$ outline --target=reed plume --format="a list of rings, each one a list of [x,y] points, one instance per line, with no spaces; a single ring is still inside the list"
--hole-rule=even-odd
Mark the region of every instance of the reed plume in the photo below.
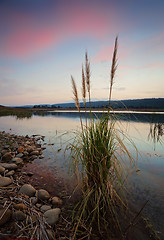
[[[118,42],[118,37],[116,37],[115,42],[113,55],[112,59],[111,74],[110,79],[110,83],[109,98],[109,107],[110,109],[110,105],[112,93],[112,88],[114,83],[114,79],[117,67],[117,58]]]
[[[83,64],[82,67],[82,93],[83,101],[85,109],[85,113],[86,123],[86,128],[87,126],[87,120],[86,105],[86,81],[84,71]]]
[[[90,89],[90,64],[88,59],[88,55],[86,51],[85,58],[85,66],[86,80],[87,89],[89,96],[89,100],[90,108],[91,110],[91,104]]]
[[[80,105],[78,95],[76,84],[74,80],[73,76],[71,76],[72,83],[73,97],[74,101],[79,113],[80,117],[81,127],[83,131],[82,117],[81,119]]]

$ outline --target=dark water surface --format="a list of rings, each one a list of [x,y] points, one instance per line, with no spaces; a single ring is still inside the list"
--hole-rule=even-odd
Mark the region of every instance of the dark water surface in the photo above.
[[[124,113],[115,115],[119,118],[119,123],[122,129],[127,132],[134,142],[140,154],[137,163],[138,168],[140,171],[129,176],[132,201],[138,212],[148,199],[149,201],[144,210],[144,214],[153,222],[156,231],[158,231],[163,240],[164,234],[164,114],[139,113],[127,114]],[[34,114],[29,118],[18,118],[15,116],[6,116],[0,117],[0,131],[5,131],[20,135],[29,135],[37,134],[45,136],[46,150],[44,150],[44,158],[35,160],[33,164],[28,165],[27,168],[35,173],[34,178],[38,179],[51,192],[55,192],[56,195],[59,189],[63,191],[72,191],[74,186],[74,180],[68,172],[70,161],[69,153],[64,150],[66,145],[74,139],[73,131],[80,130],[79,116],[77,112],[47,112],[40,114]],[[54,189],[57,184],[58,188]],[[129,147],[132,152],[133,155],[133,150]]]

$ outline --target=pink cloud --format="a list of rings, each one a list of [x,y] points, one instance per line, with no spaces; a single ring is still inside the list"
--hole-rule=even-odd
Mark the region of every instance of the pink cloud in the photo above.
[[[2,36],[3,46],[0,50],[1,55],[21,58],[30,56],[47,49],[58,45],[67,40],[72,38],[84,36],[96,38],[103,38],[109,33],[109,27],[111,32],[113,28],[112,24],[109,24],[109,17],[103,12],[97,9],[85,8],[79,7],[67,9],[60,9],[59,13],[54,14],[53,9],[50,13],[50,16],[47,15],[42,17],[26,15],[22,15],[21,13],[10,13],[10,21],[5,19],[6,17],[5,15],[3,16],[6,29],[7,29],[6,33]]]

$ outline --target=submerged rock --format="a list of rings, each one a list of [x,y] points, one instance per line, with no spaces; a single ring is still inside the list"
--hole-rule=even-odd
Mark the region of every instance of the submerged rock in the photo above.
[[[49,193],[45,190],[44,189],[40,189],[39,191],[38,189],[37,195],[38,199],[42,200],[43,201],[48,200],[50,197]]]
[[[62,205],[62,200],[58,197],[53,197],[52,200],[52,205],[54,206],[58,206]]]
[[[0,173],[3,173],[5,170],[5,168],[1,166],[0,167]]]
[[[13,170],[9,171],[6,175],[6,177],[9,177],[14,175],[16,173],[14,172],[16,171]]]
[[[10,220],[11,216],[11,210],[9,209],[6,210],[6,208],[0,208],[0,226],[4,225],[6,223]]]
[[[23,212],[19,210],[18,210],[14,212],[13,217],[15,219],[18,221],[22,221],[26,218],[26,214]]]
[[[45,220],[48,224],[53,226],[57,222],[59,218],[59,213],[60,215],[61,211],[59,208],[54,208],[56,209],[52,209],[45,212],[44,215],[43,214]]]
[[[1,177],[0,180],[0,187],[5,187],[9,185],[13,182],[12,179],[11,179],[7,177]]]
[[[11,161],[11,160],[13,157],[11,153],[8,152],[6,153],[2,156],[2,160],[3,162],[7,162]]]
[[[19,193],[22,193],[30,197],[33,197],[35,195],[36,191],[36,190],[32,185],[28,184],[24,184],[19,191]]]
[[[51,209],[51,206],[47,205],[42,205],[40,209],[42,212],[45,212]]]

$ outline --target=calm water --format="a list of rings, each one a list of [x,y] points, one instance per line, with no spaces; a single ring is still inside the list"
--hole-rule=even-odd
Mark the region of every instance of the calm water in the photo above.
[[[154,225],[156,230],[161,233],[160,234],[163,239],[164,233],[163,227],[164,225],[164,146],[162,140],[164,143],[164,114],[124,114],[119,115],[119,117],[122,129],[128,133],[135,143],[140,153],[138,163],[139,172],[129,177],[130,187],[132,191],[132,201],[138,211],[148,199],[149,201],[144,210],[144,214],[150,218]],[[45,158],[41,160],[36,160],[29,168],[34,170],[37,177],[47,178],[49,175],[47,185],[51,181],[55,181],[54,175],[59,177],[61,186],[63,185],[67,185],[68,189],[71,189],[71,177],[68,173],[69,161],[69,154],[64,151],[64,147],[70,142],[73,137],[72,131],[79,129],[80,125],[79,122],[78,113],[74,112],[48,112],[41,115],[36,114],[29,118],[20,119],[13,116],[6,116],[0,117],[0,131],[4,131],[14,133],[20,135],[29,135],[37,134],[45,136],[46,149],[44,153]],[[47,182],[44,178],[43,181]]]

